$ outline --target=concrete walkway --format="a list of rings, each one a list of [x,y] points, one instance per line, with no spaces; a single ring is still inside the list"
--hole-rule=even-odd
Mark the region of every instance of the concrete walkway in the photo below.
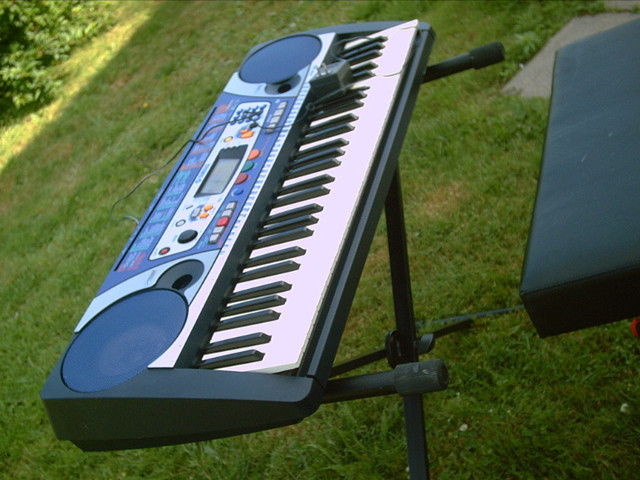
[[[555,54],[557,50],[566,45],[581,39],[601,32],[636,19],[640,18],[640,14],[625,12],[618,13],[605,13],[593,16],[577,17],[573,19],[549,41],[541,51],[530,61],[502,88],[505,93],[519,94],[525,97],[550,97],[551,92],[552,76]],[[620,9],[631,10],[640,6],[640,0],[611,0],[606,2],[607,6],[613,9]]]

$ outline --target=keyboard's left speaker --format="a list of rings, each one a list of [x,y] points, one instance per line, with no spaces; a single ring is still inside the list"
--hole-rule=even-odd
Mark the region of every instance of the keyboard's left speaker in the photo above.
[[[126,297],[111,305],[93,318],[76,337],[67,351],[62,366],[62,375],[64,383],[71,389],[80,392],[94,392],[110,388],[129,380],[142,371],[165,351],[173,342],[181,330],[187,317],[188,307],[185,298],[176,291],[167,289],[154,289],[138,292]]]

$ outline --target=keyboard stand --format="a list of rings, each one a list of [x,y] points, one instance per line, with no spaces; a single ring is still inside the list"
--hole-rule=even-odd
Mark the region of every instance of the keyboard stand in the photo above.
[[[385,348],[359,358],[334,366],[330,375],[334,377],[381,359],[386,358],[393,370],[377,373],[330,380],[322,403],[352,400],[387,394],[399,394],[403,397],[410,478],[414,480],[429,479],[429,471],[422,394],[444,390],[449,382],[445,364],[440,359],[418,362],[418,354],[429,352],[434,346],[435,338],[470,326],[472,321],[466,321],[423,336],[417,341],[414,317],[401,188],[399,173],[395,171],[385,202],[385,212],[396,329],[387,334]]]
[[[396,329],[387,334],[385,348],[356,359],[334,366],[329,377],[334,377],[381,359],[386,358],[393,369],[389,371],[332,380],[328,382],[323,399],[323,404],[389,394],[400,394],[403,398],[410,480],[429,480],[429,471],[422,394],[445,390],[448,384],[448,374],[444,361],[436,359],[419,363],[418,355],[432,351],[436,338],[472,326],[472,320],[464,320],[425,335],[417,340],[413,307],[400,177],[397,168],[392,178],[385,202],[385,212]],[[504,49],[498,41],[475,49],[466,54],[429,66],[422,82],[426,83],[472,68],[477,69],[502,61],[504,57]]]
[[[393,296],[396,321],[397,342],[399,347],[397,360],[402,364],[418,361],[418,353],[416,347],[416,334],[410,278],[403,205],[399,172],[395,171],[385,205],[385,214],[387,225],[387,234]],[[418,394],[403,396],[410,475],[412,479],[428,478],[429,474],[422,395]],[[448,382],[448,378],[443,363],[443,369],[433,372],[444,376],[438,384],[444,384],[445,389]]]

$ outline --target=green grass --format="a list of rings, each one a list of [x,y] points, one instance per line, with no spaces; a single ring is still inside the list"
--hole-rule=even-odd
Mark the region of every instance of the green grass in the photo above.
[[[0,378],[0,477],[10,479],[113,479],[117,478],[186,479],[406,479],[405,444],[401,400],[393,396],[325,406],[299,425],[227,439],[155,449],[87,454],[55,438],[39,398],[40,389],[84,311],[131,232],[133,224],[110,222],[109,207],[145,174],[163,164],[193,132],[250,47],[285,34],[335,24],[373,20],[418,18],[431,24],[439,36],[431,58],[435,62],[496,39],[503,40],[509,57],[503,64],[481,71],[464,73],[423,87],[400,159],[405,202],[416,314],[424,321],[518,304],[518,287],[546,122],[547,100],[502,96],[500,86],[571,17],[603,9],[600,4],[557,2],[122,2],[116,6],[117,26],[77,52],[57,70],[67,84],[64,95],[49,106],[0,129]],[[432,355],[447,361],[452,382],[447,390],[424,398],[433,479],[629,479],[637,476],[640,430],[639,344],[624,321],[541,341],[523,310],[477,322],[472,330],[441,339]],[[338,356],[341,360],[378,348],[393,322],[383,220],[370,253]],[[163,178],[154,178],[117,209],[116,214],[141,216]],[[386,368],[381,363],[364,371]]]

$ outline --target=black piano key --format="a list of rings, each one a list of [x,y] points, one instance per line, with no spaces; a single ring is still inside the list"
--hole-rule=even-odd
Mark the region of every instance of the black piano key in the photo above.
[[[335,158],[331,158],[311,163],[306,163],[302,165],[293,164],[285,176],[285,180],[289,180],[315,173],[339,166],[341,162]]]
[[[370,48],[368,49],[364,49],[357,52],[352,55],[344,56],[340,57],[345,60],[352,66],[354,66],[364,62],[372,60],[381,56],[382,54],[379,48]]]
[[[228,316],[241,314],[272,307],[276,307],[284,304],[286,300],[278,295],[269,295],[269,296],[253,299],[238,303],[233,304],[229,306],[222,312],[222,316]]]
[[[273,204],[273,208],[276,208],[285,206],[290,205],[322,196],[327,195],[331,191],[329,189],[323,186],[316,187],[305,190],[281,197],[276,199]]]
[[[229,297],[229,303],[237,302],[254,298],[256,298],[283,292],[290,290],[292,285],[283,281],[280,281],[235,292]]]
[[[365,80],[374,76],[374,75],[370,70],[367,70],[354,74],[354,81],[361,81]]]
[[[312,120],[318,120],[345,112],[355,110],[364,105],[363,99],[365,98],[364,87],[350,91],[344,95],[320,104],[316,106],[312,116]]]
[[[222,319],[215,327],[216,331],[221,331],[252,325],[273,321],[277,320],[280,316],[280,313],[270,309],[263,311],[255,312],[234,317],[227,319]]]
[[[279,197],[306,190],[329,183],[333,182],[335,178],[327,174],[322,174],[324,175],[319,175],[306,180],[301,181],[282,187],[278,193]]]
[[[277,223],[273,223],[262,228],[259,234],[259,238],[294,229],[294,228],[307,226],[315,224],[319,221],[317,218],[311,215],[305,215],[285,220]]]
[[[269,343],[272,337],[269,335],[262,332],[254,333],[210,343],[205,349],[204,354],[215,353],[230,350],[254,346]]]
[[[356,65],[363,62],[371,60],[378,57],[382,55],[381,49],[385,47],[383,43],[378,43],[365,47],[361,48],[352,51],[346,54],[341,54],[340,57],[345,60],[351,65]]]
[[[314,203],[315,204],[310,204],[299,207],[293,208],[286,211],[271,215],[265,220],[265,225],[269,225],[274,223],[278,223],[289,219],[298,217],[304,215],[311,215],[319,212],[323,210],[323,207],[319,205]]]
[[[355,54],[363,50],[371,48],[380,48],[384,47],[384,43],[389,39],[386,37],[381,35],[377,35],[379,36],[368,38],[365,40],[346,46],[345,47],[340,54],[340,57],[343,58],[350,55]]]
[[[353,103],[354,101],[361,100],[367,97],[366,91],[371,87],[364,85],[349,90],[343,95],[339,97],[332,97],[332,98],[320,101],[314,105],[314,109],[312,117],[312,120],[317,120],[315,112],[323,108],[331,108],[336,105],[341,104]]]
[[[364,57],[367,57],[373,53],[378,56],[382,55],[382,50],[385,46],[385,42],[379,41],[371,43],[364,45],[358,45],[340,53],[340,58],[350,63],[355,62]]]
[[[340,148],[349,144],[346,140],[338,138],[324,143],[323,144],[314,146],[297,152],[292,160],[296,162],[308,161],[312,161],[344,155],[344,151]]]
[[[308,155],[300,158],[296,157],[289,165],[289,168],[300,168],[303,166],[321,161],[323,160],[334,159],[344,155],[344,150],[340,149],[329,149],[325,150],[319,151],[312,155]]]
[[[323,140],[329,138],[338,136],[341,134],[347,133],[355,129],[353,126],[348,124],[344,124],[342,125],[338,125],[332,126],[319,130],[314,133],[306,133],[302,139],[301,144],[303,145]]]
[[[250,258],[245,264],[245,268],[251,268],[276,262],[304,255],[306,250],[297,246],[291,247]]]
[[[210,369],[214,369],[244,364],[259,361],[264,358],[264,353],[254,350],[248,350],[205,360],[200,363],[199,368]]]
[[[238,278],[238,282],[248,281],[284,273],[294,271],[300,268],[300,264],[290,260],[272,264],[262,267],[258,267],[247,271],[243,271]]]
[[[307,237],[312,235],[313,231],[305,227],[303,227],[276,234],[264,238],[258,239],[254,244],[254,249],[258,249],[283,243]]]
[[[352,113],[347,113],[347,114],[332,118],[323,122],[319,122],[310,127],[305,131],[305,135],[312,134],[330,127],[335,126],[347,124],[358,120],[358,117]]]
[[[307,156],[299,159],[295,158],[289,165],[289,169],[297,169],[316,162],[331,159],[336,159],[344,154],[344,150],[340,149],[325,150],[327,151],[318,152],[314,155]]]
[[[373,62],[366,62],[368,63],[361,64],[352,69],[352,74],[354,82],[362,81],[363,80],[369,78],[373,76],[372,70],[374,70],[378,65]]]
[[[352,74],[355,75],[362,72],[367,71],[371,71],[378,67],[378,65],[374,62],[370,61],[356,66],[352,69]]]

